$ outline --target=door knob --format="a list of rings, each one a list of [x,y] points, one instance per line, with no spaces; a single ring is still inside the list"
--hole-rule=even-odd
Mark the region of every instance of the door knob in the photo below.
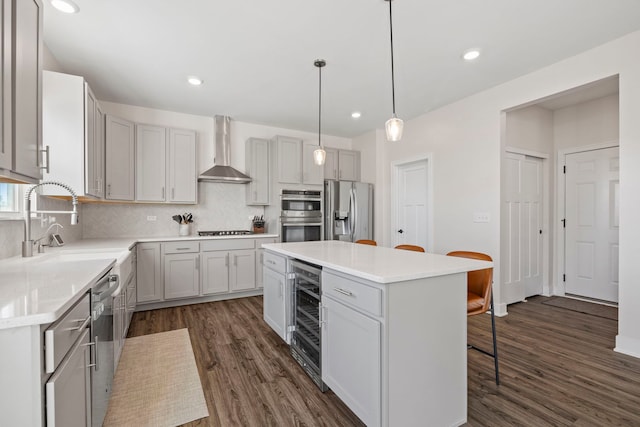
[[[398,233],[402,234],[404,232],[401,228],[399,231],[398,229]]]

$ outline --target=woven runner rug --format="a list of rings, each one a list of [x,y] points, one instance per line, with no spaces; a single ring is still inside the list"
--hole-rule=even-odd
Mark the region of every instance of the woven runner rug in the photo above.
[[[113,384],[112,394],[103,426],[176,426],[208,416],[208,411],[187,328],[171,331],[126,339]]]

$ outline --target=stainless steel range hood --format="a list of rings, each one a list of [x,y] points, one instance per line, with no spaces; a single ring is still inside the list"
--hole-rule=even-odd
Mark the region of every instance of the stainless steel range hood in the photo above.
[[[214,166],[201,174],[198,178],[198,182],[209,182],[245,184],[251,182],[251,178],[230,166],[230,117],[226,116],[215,116],[215,151]]]

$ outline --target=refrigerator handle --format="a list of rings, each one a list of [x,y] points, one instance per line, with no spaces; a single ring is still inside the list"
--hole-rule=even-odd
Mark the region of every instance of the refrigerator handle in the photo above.
[[[355,190],[352,187],[350,190],[350,214],[349,212],[350,218],[351,236],[351,240],[353,243],[355,236],[356,232],[357,214],[357,203]]]

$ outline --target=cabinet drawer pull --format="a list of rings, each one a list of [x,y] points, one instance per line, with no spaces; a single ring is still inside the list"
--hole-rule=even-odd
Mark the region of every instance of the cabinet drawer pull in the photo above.
[[[172,188],[171,193],[171,199],[174,200],[175,198],[175,188]]]
[[[271,264],[272,265],[276,265],[276,261],[275,263],[274,261],[269,259],[268,261],[267,259],[267,263]]]
[[[188,250],[191,248],[187,247],[179,247],[181,248],[176,248],[176,250]]]
[[[334,287],[334,291],[335,291],[341,294],[348,296],[353,296],[353,293],[347,290],[345,290],[341,288]]]
[[[80,331],[87,327],[89,323],[91,320],[91,316],[90,316],[85,319],[78,319],[74,321],[77,322],[83,322],[79,327],[75,327],[67,328],[63,329],[66,331]]]

